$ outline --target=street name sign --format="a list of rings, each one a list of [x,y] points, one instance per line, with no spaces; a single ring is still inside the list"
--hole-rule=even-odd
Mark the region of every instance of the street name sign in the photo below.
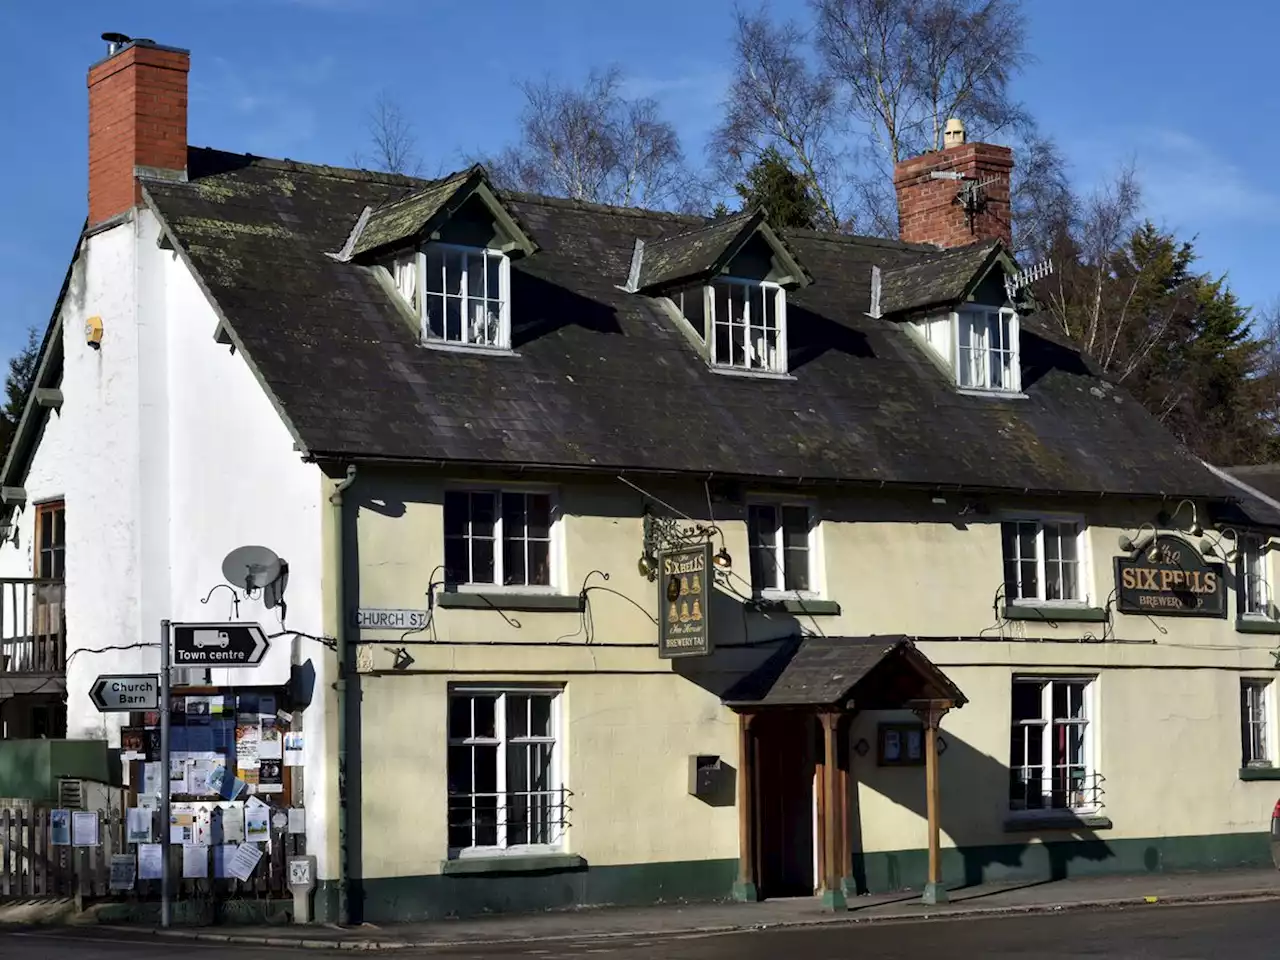
[[[90,691],[91,700],[100,712],[125,712],[137,710],[157,710],[159,702],[159,679],[157,674],[143,675],[103,675],[98,677]]]
[[[195,666],[248,667],[258,665],[262,660],[268,647],[268,641],[258,623],[172,623],[173,651],[173,665],[178,667]]]

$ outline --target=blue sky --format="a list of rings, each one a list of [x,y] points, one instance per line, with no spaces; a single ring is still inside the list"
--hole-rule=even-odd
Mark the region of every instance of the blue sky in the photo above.
[[[594,65],[618,64],[633,91],[657,96],[682,135],[687,152],[700,158],[724,91],[732,0],[649,0],[642,4],[576,0],[263,0],[65,0],[54,4],[0,0],[0,28],[8,43],[1,65],[3,144],[0,154],[0,355],[21,344],[27,327],[46,323],[85,211],[86,69],[105,52],[99,33],[112,29],[192,49],[189,133],[192,144],[345,165],[365,139],[365,112],[381,90],[390,89],[412,116],[428,172],[455,168],[467,153],[495,149],[509,139],[521,106],[515,80],[548,75],[577,81]],[[1078,183],[1093,184],[1127,161],[1137,165],[1151,219],[1197,241],[1203,271],[1226,273],[1243,302],[1262,306],[1280,297],[1280,280],[1270,270],[1272,227],[1280,220],[1280,136],[1273,79],[1265,74],[1280,27],[1280,3],[1224,4],[1212,15],[1196,0],[1025,0],[1037,63],[1017,81],[1016,92],[1064,149]],[[775,13],[804,12],[804,0],[773,0]]]

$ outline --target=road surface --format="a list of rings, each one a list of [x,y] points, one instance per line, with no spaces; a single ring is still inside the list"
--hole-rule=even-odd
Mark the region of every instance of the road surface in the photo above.
[[[1074,911],[1057,914],[768,930],[710,936],[637,937],[482,946],[458,946],[434,951],[398,950],[378,954],[384,957],[439,957],[443,960],[461,960],[580,957],[584,960],[774,960],[780,956],[816,960],[868,960],[1024,958],[1039,960],[1073,960],[1077,958],[1140,958],[1144,960],[1271,960],[1280,954],[1280,902],[1182,906],[1155,906],[1097,911]],[[230,957],[236,960],[303,960],[354,954],[160,939],[142,934],[117,934],[79,928],[58,930],[0,931],[0,958],[12,960],[196,960]]]

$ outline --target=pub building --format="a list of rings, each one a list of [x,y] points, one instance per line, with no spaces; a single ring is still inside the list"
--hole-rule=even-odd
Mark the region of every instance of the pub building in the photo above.
[[[1279,780],[1275,677],[1279,631],[1271,544],[1280,522],[1271,476],[1204,465],[1058,331],[1033,294],[1051,264],[1017,264],[1010,250],[1009,148],[968,141],[950,121],[944,148],[896,164],[901,238],[888,240],[780,228],[762,208],[711,219],[502,192],[479,166],[433,180],[162,146],[186,143],[186,51],[130,40],[90,74],[91,116],[167,128],[164,138],[131,138],[137,156],[91,164],[91,225],[41,359],[41,387],[62,386],[65,408],[29,405],[2,480],[8,503],[66,499],[68,576],[68,623],[145,623],[121,640],[116,672],[139,668],[160,617],[196,622],[226,548],[268,541],[290,566],[289,639],[276,642],[282,678],[311,680],[294,712],[306,749],[307,852],[317,857],[316,919],[380,922],[583,905],[812,896],[839,910],[860,893],[911,890],[933,904],[978,881],[1269,865],[1269,819]],[[85,583],[93,544],[131,526],[104,508],[90,441],[114,431],[94,376],[133,357],[118,349],[122,328],[138,338],[147,367],[135,490],[141,544],[164,561],[131,619],[82,614],[89,597],[116,604],[131,563],[100,564]],[[67,665],[68,732],[119,737],[84,696],[101,662],[84,656]],[[225,458],[180,445],[195,437],[237,444]],[[70,460],[40,452],[74,428]],[[246,597],[244,619],[284,617]],[[136,330],[107,307],[137,301]]]
[[[1227,473],[1202,464],[1056,330],[1009,253],[1008,148],[964,142],[958,130],[948,148],[899,163],[900,242],[774,228],[763,209],[710,221],[493,192],[475,172],[420,194],[366,220],[367,270],[386,264],[385,310],[432,316],[436,243],[483,234],[509,274],[494,356],[426,348],[414,362],[431,402],[411,406],[391,364],[373,405],[400,418],[312,441],[359,471],[345,497],[357,561],[347,587],[361,618],[423,602],[430,622],[418,632],[361,629],[358,910],[369,920],[604,904],[810,896],[837,910],[861,893],[912,889],[933,904],[954,887],[983,881],[1266,865],[1275,768],[1277,610],[1271,600],[1270,532],[1280,528],[1280,506]],[[334,267],[280,262],[280,283],[316,285]],[[963,183],[985,183],[971,208],[955,202]],[[391,284],[415,263],[425,285]]]

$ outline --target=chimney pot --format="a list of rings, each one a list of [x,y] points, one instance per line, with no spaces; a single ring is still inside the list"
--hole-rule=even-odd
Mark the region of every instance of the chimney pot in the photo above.
[[[965,129],[962,121],[957,118],[951,118],[947,120],[944,131],[944,146],[947,147],[959,146],[965,143]]]

